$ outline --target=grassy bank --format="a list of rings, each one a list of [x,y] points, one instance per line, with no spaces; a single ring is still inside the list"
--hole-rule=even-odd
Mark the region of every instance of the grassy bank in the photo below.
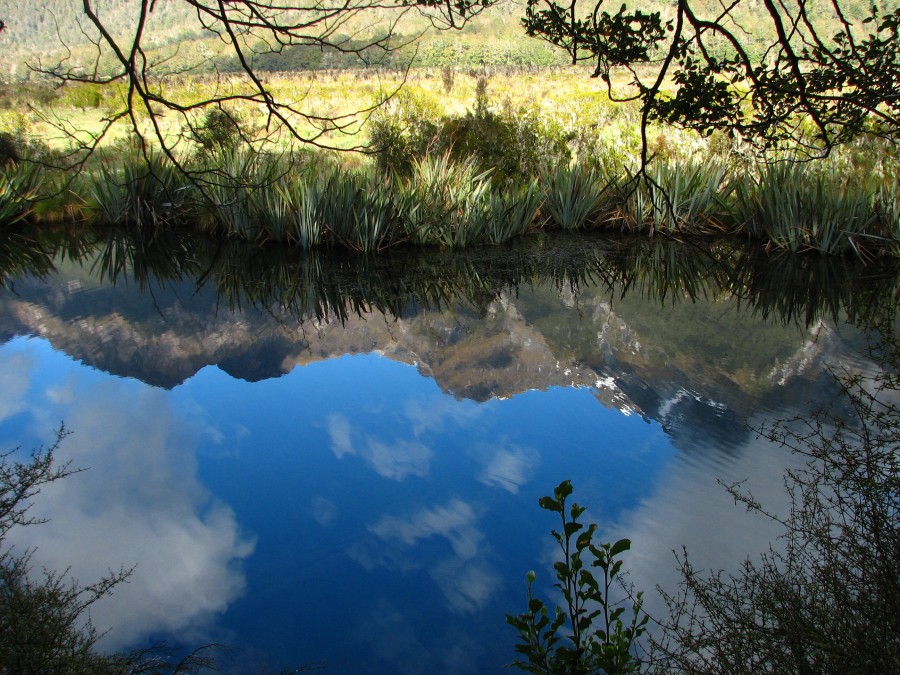
[[[179,158],[190,177],[175,169],[161,153],[151,151],[149,164],[128,136],[111,136],[78,176],[37,169],[28,162],[7,164],[0,174],[0,221],[6,227],[22,219],[89,219],[95,223],[144,228],[184,228],[271,245],[342,247],[369,253],[400,245],[455,247],[501,243],[530,231],[602,229],[613,231],[681,236],[716,234],[744,235],[779,249],[865,256],[881,253],[900,255],[900,183],[896,150],[859,144],[818,162],[757,163],[745,156],[740,145],[724,137],[703,138],[671,128],[651,129],[652,162],[636,180],[640,142],[636,110],[612,103],[583,72],[555,70],[455,71],[417,71],[395,97],[337,137],[369,149],[366,154],[309,152],[262,128],[249,109],[229,111],[258,145],[239,144],[230,119],[212,115],[199,119],[192,130],[170,128],[167,133],[184,135]],[[369,106],[400,84],[391,74],[316,74],[272,79],[271,88],[306,92],[309,110],[332,116]],[[0,114],[0,128],[18,155],[51,157],[67,151],[40,120],[18,117],[19,131],[11,133],[11,111]],[[69,91],[46,103],[47,111],[66,112],[90,133],[89,112],[105,113],[114,102]],[[203,82],[192,83],[201,94]]]

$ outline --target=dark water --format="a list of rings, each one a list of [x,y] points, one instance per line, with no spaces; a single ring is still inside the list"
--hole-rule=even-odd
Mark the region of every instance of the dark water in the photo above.
[[[260,251],[211,242],[197,245],[164,232],[152,237],[85,233],[4,240],[0,256],[6,286],[0,302],[0,448],[46,444],[61,419],[71,431],[59,455],[88,470],[44,489],[34,511],[50,523],[19,530],[15,544],[36,547],[35,564],[65,569],[86,583],[119,566],[136,565],[131,580],[91,613],[108,649],[132,648],[160,639],[187,645],[221,642],[235,647],[229,666],[235,672],[274,670],[316,662],[335,673],[496,672],[513,658],[514,635],[503,614],[525,610],[525,572],[536,569],[541,592],[550,596],[553,519],[537,507],[537,498],[568,477],[604,538],[631,537],[630,578],[651,597],[656,583],[670,588],[678,581],[672,552],[685,544],[699,566],[734,568],[742,557],[764,549],[776,532],[736,507],[716,481],[746,480],[760,501],[782,505],[780,474],[794,460],[753,432],[767,420],[803,412],[835,395],[831,369],[870,370],[864,347],[874,325],[895,322],[898,291],[896,268],[804,257],[770,257],[730,242],[690,246],[673,242],[610,243],[588,237],[535,239],[466,253],[428,251],[363,260]]]

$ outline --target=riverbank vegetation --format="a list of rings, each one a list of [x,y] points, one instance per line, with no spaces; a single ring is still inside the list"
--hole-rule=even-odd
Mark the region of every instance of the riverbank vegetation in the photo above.
[[[159,149],[142,147],[127,135],[113,140],[73,175],[14,160],[26,154],[39,161],[67,151],[61,142],[38,143],[48,129],[9,110],[3,112],[6,158],[0,182],[0,218],[6,228],[21,220],[86,220],[111,226],[188,229],[268,245],[341,247],[369,253],[400,245],[455,247],[501,243],[530,231],[593,230],[675,236],[714,234],[746,236],[770,247],[830,254],[900,255],[900,157],[893,146],[865,137],[816,162],[794,162],[788,152],[777,163],[757,161],[742,145],[719,133],[709,137],[665,127],[653,128],[652,159],[639,178],[641,139],[636,109],[614,103],[574,73],[551,71],[541,74],[455,71],[450,85],[446,71],[417,73],[351,137],[366,153],[344,154],[295,148],[272,140],[248,111],[240,108],[212,111],[196,122],[174,163]],[[320,103],[325,116],[331,98],[357,81],[349,73],[335,74]],[[353,93],[355,105],[365,107],[365,89],[376,100],[379,84],[372,81]],[[73,110],[72,91],[64,91],[47,108]]]
[[[371,254],[398,245],[454,247],[500,243],[534,230],[600,229],[680,237],[711,233],[748,236],[769,247],[829,254],[897,255],[900,236],[896,83],[900,12],[892,2],[882,8],[766,4],[761,12],[742,2],[710,15],[701,2],[606,13],[599,7],[563,7],[549,0],[493,8],[493,2],[363,2],[326,17],[291,3],[264,4],[243,0],[214,7],[193,1],[76,7],[45,0],[40,21],[10,9],[11,24],[2,34],[15,57],[0,93],[0,223],[66,219],[145,228],[179,228],[268,245],[342,247]]]

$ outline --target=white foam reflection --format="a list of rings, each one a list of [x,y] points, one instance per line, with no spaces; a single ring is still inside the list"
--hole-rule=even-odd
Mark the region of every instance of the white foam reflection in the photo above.
[[[241,531],[231,508],[212,497],[197,479],[194,442],[160,392],[126,380],[106,380],[97,385],[72,367],[65,382],[34,393],[23,402],[37,428],[52,429],[62,418],[72,433],[59,448],[58,459],[87,470],[43,488],[32,513],[51,522],[12,531],[9,541],[19,547],[34,547],[33,567],[66,570],[83,583],[92,583],[113,568],[136,566],[128,583],[118,586],[112,596],[93,606],[90,618],[100,631],[112,628],[103,641],[104,649],[124,648],[152,632],[193,630],[198,637],[213,618],[244,592],[245,578],[239,562],[252,553],[255,544]],[[10,390],[0,392],[0,406],[9,406]],[[7,358],[1,371],[9,372]]]

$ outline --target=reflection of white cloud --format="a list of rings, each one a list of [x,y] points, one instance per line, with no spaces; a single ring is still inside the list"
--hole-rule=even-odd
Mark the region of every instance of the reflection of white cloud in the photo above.
[[[431,455],[431,450],[421,443],[413,441],[397,441],[387,444],[373,438],[369,438],[367,459],[379,475],[391,479],[400,481],[411,475],[423,477],[428,474]]]
[[[0,359],[0,422],[9,417],[21,411],[24,407],[24,397],[30,386],[30,373],[34,366],[33,358],[17,352]]]
[[[485,408],[469,401],[458,401],[446,395],[440,395],[427,400],[414,399],[407,402],[405,408],[405,413],[414,435],[419,436],[427,431],[440,431],[447,420],[456,423],[461,423],[478,417]]]
[[[92,583],[113,568],[136,566],[129,583],[117,587],[112,596],[92,607],[91,619],[99,629],[114,628],[103,640],[105,649],[123,648],[151,632],[202,626],[244,592],[245,580],[238,562],[252,553],[254,545],[240,533],[233,511],[211,497],[197,479],[193,443],[173,419],[172,411],[163,394],[126,381],[107,381],[97,387],[84,384],[76,377],[73,401],[61,407],[51,402],[64,400],[54,393],[31,403],[37,424],[49,419],[63,419],[74,433],[63,442],[57,457],[88,470],[43,488],[32,515],[49,518],[49,524],[19,529],[9,537],[18,547],[36,546],[35,568],[67,569],[83,583]]]
[[[367,545],[360,542],[347,553],[368,570],[380,565],[400,573],[425,567],[444,596],[451,611],[463,614],[470,613],[484,607],[502,584],[502,579],[486,561],[480,549],[484,536],[477,527],[475,511],[468,503],[453,498],[448,504],[422,509],[407,517],[384,516],[368,529],[382,541],[380,546],[373,542]],[[410,556],[409,548],[433,537],[442,537],[450,543],[454,555],[446,558],[446,548],[441,551],[423,546]]]
[[[355,453],[352,443],[351,436],[351,429],[349,421],[344,415],[337,414],[333,414],[328,417],[327,426],[332,446],[332,451],[337,458],[340,459],[347,455],[354,455]]]
[[[539,459],[539,454],[532,449],[515,446],[501,448],[486,456],[485,466],[478,476],[478,480],[487,485],[500,487],[514,494],[518,493],[519,488],[529,480]]]
[[[471,613],[483,607],[502,584],[500,576],[484,563],[479,561],[465,561],[457,559],[450,559],[436,566],[430,573],[446,598],[451,609],[459,613]]]
[[[339,459],[348,456],[360,455],[380,475],[389,479],[401,481],[410,476],[426,476],[429,470],[432,451],[425,445],[417,441],[399,440],[389,443],[370,436],[359,451],[353,446],[353,431],[349,421],[344,415],[333,414],[328,417],[327,427],[331,442],[332,453]]]
[[[410,518],[406,519],[390,516],[384,516],[374,525],[370,526],[369,530],[384,540],[398,540],[408,545],[414,545],[418,540],[437,535],[445,537],[451,544],[456,555],[463,559],[473,558],[478,552],[478,545],[483,536],[474,523],[476,517],[473,509],[466,503],[458,499],[453,499],[445,506],[439,506],[429,509],[422,509]]]
[[[674,553],[686,547],[691,560],[698,569],[736,571],[742,560],[765,550],[780,531],[772,522],[747,512],[743,506],[737,505],[724,488],[716,482],[717,477],[727,481],[746,480],[745,487],[764,505],[783,514],[786,501],[782,482],[771,477],[781,475],[783,468],[797,460],[764,439],[753,438],[740,449],[737,456],[711,463],[706,456],[699,462],[689,456],[681,456],[672,465],[667,476],[661,481],[659,490],[634,510],[624,515],[613,531],[605,535],[609,540],[625,535],[632,540],[631,552],[626,555],[625,562],[636,588],[649,591],[658,585],[669,592],[675,591],[680,579]],[[648,592],[646,609],[652,614],[661,615],[664,609],[658,597]]]
[[[319,524],[323,526],[327,526],[333,522],[337,516],[338,510],[337,506],[331,501],[322,497],[315,497],[312,502],[312,511],[314,520]]]

